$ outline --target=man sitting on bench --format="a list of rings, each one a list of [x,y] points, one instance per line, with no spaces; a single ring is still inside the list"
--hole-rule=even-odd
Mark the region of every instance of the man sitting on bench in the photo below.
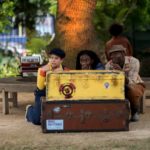
[[[139,119],[139,118],[140,98],[143,96],[145,88],[145,86],[142,80],[139,75],[140,64],[138,59],[135,58],[131,56],[125,56],[126,50],[122,45],[113,45],[109,51],[110,60],[106,65],[106,70],[117,70],[124,71],[125,73],[125,94],[126,98],[130,101],[131,115],[131,121],[138,121]]]

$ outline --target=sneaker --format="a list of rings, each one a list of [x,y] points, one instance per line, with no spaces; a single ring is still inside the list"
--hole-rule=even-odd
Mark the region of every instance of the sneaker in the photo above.
[[[134,122],[139,121],[139,115],[136,111],[136,113],[132,115],[130,121]]]
[[[26,108],[25,116],[25,120],[28,122],[30,122],[28,118],[27,119],[27,114],[30,107],[32,107],[32,105],[27,105]]]

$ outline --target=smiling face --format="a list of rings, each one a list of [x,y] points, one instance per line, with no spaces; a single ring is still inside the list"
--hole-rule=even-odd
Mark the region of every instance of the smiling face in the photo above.
[[[84,54],[80,56],[80,62],[81,68],[82,70],[86,70],[90,69],[93,62],[93,60],[86,54]]]
[[[49,61],[53,69],[55,68],[59,68],[61,64],[63,61],[63,59],[56,55],[52,54],[51,54],[49,58]]]

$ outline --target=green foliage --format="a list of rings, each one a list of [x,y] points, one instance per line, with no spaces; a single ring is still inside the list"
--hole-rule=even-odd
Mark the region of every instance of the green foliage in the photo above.
[[[34,54],[38,53],[42,53],[41,52],[45,47],[47,44],[48,43],[44,40],[40,38],[36,37],[34,38],[32,38],[27,44],[27,49],[30,49],[31,51],[31,53],[36,53]]]
[[[148,0],[97,0],[97,4],[95,14],[94,21],[95,27],[98,33],[100,38],[105,41],[108,37],[108,35],[106,35],[107,30],[111,23],[116,22],[123,23],[127,29],[125,30],[129,32],[132,31],[133,23],[135,27],[135,30],[146,30],[146,29],[150,22],[150,1]],[[35,21],[35,17],[37,17],[37,15],[42,15],[46,14],[50,12],[55,15],[56,15],[57,4],[57,0],[2,0],[0,3],[1,3],[0,8],[0,32],[4,31],[4,30],[6,26],[11,24],[9,18],[10,17],[12,17],[15,13],[16,19],[16,26],[21,22],[26,24],[26,27],[32,30],[34,29]]]
[[[40,15],[45,15],[50,12],[49,11],[50,5],[51,5],[50,0],[13,0],[15,1],[15,5],[14,10],[16,17],[16,24],[15,24],[17,27],[20,22],[23,23],[25,23],[26,27],[30,29],[34,29],[35,23],[35,19],[38,15],[42,16]]]
[[[57,6],[57,0],[49,0],[51,4],[49,11],[50,9],[50,13],[51,13],[56,16]]]
[[[19,68],[20,64],[19,58],[17,56],[13,56],[12,53],[7,53],[7,55],[5,51],[5,53],[1,51],[0,52],[0,78],[6,77],[15,76],[19,75],[19,70],[20,72]]]
[[[125,22],[126,25],[134,26],[134,30],[137,30],[142,31],[146,30],[150,23],[150,14],[149,12],[150,8],[150,4],[149,0],[141,0],[143,1],[137,0],[136,7],[137,8],[133,10],[133,12],[128,15],[128,19]],[[132,31],[132,29],[128,28],[131,29],[128,31]]]
[[[7,30],[6,26],[7,28],[8,24],[10,27],[11,23],[10,18],[11,17],[15,14],[13,13],[14,3],[10,0],[4,0],[6,1],[2,0],[4,1],[0,1],[0,33],[8,31]]]
[[[132,32],[134,25],[134,30],[140,30],[138,31],[145,30],[146,30],[148,26],[150,23],[150,1],[148,0],[97,0],[97,4],[95,14],[94,21],[95,27],[99,35],[99,38],[104,41],[106,41],[109,37],[108,31],[108,27],[114,22],[118,22],[119,23],[124,24],[126,33],[127,32]]]
[[[28,50],[29,48],[29,53],[32,54],[38,54],[42,52],[42,50],[44,50],[46,46],[47,44],[48,46],[48,42],[49,43],[51,38],[50,35],[46,35],[42,37],[34,36],[30,37],[28,40],[26,46]]]

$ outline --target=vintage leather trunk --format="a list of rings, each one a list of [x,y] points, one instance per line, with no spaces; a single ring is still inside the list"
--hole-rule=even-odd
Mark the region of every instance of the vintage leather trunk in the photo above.
[[[70,100],[72,101],[47,101],[43,102],[42,106],[42,110],[41,121],[42,130],[44,133],[51,132],[57,132],[76,131],[128,131],[129,129],[129,106],[127,100],[122,101],[120,100],[99,100],[101,101],[93,100],[88,100],[74,101]]]
[[[46,99],[49,100],[102,100],[100,99],[107,100],[114,99],[114,100],[118,99],[123,100],[125,99],[124,94],[124,73],[119,71],[97,70],[92,71],[88,70],[84,71],[79,71],[75,70],[77,71],[66,71],[58,73],[54,73],[50,72],[47,74],[46,89]]]

